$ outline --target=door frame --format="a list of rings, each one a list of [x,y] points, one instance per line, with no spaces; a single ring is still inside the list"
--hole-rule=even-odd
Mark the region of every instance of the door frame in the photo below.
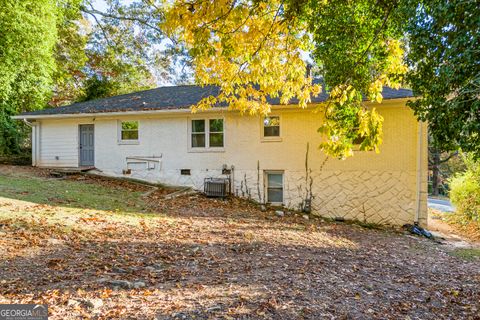
[[[82,167],[81,158],[81,147],[80,149],[81,143],[81,127],[84,126],[88,125],[92,126],[93,130],[93,165],[91,166],[95,166],[95,127],[93,123],[80,123],[82,124],[78,124],[78,140],[77,144],[78,152],[78,167]]]

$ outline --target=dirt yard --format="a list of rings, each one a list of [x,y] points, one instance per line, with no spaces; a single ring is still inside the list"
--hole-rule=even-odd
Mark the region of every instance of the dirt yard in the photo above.
[[[165,201],[164,196],[176,190],[151,187],[88,176],[71,176],[61,179],[50,177],[49,172],[22,167],[0,166],[0,303],[41,303],[49,305],[50,319],[407,319],[480,319],[480,259],[474,255],[460,255],[453,247],[391,230],[370,229],[350,224],[328,222],[291,213],[279,218],[274,211],[262,212],[254,205],[233,198],[227,201],[207,199],[200,195],[189,195]]]

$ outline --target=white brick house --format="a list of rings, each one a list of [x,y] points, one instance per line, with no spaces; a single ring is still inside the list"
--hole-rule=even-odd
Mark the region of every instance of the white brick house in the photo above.
[[[427,214],[426,198],[427,192],[427,149],[426,126],[417,122],[412,112],[405,104],[412,93],[408,90],[384,89],[384,103],[374,105],[384,118],[384,136],[380,154],[358,151],[348,160],[328,159],[318,148],[321,137],[316,131],[323,121],[322,114],[312,112],[313,106],[327,99],[325,94],[315,98],[311,107],[303,109],[293,106],[281,106],[275,101],[270,118],[243,116],[236,112],[223,108],[192,114],[189,108],[203,97],[217,92],[215,87],[180,86],[167,87],[28,113],[16,116],[32,125],[32,142],[33,165],[43,167],[69,167],[92,166],[106,174],[114,176],[127,176],[152,182],[193,187],[202,190],[205,177],[222,177],[222,169],[231,169],[232,189],[235,194],[261,202],[278,203],[293,209],[301,209],[306,199],[311,199],[313,213],[329,217],[339,217],[379,223],[398,224],[419,222],[425,226]]]

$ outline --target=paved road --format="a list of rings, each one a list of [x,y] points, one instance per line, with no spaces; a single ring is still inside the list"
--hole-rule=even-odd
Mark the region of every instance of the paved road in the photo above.
[[[451,212],[455,211],[455,209],[449,200],[442,200],[438,199],[428,198],[428,207],[444,212]]]

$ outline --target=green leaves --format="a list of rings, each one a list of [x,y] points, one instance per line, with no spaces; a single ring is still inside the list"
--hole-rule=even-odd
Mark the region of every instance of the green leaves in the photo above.
[[[32,0],[18,1],[0,0],[0,133],[0,153],[9,153],[18,151],[16,124],[9,119],[11,115],[24,111],[29,111],[42,107],[51,94],[52,76],[56,68],[53,54],[57,37],[56,23],[57,19],[57,10],[56,1],[50,0]]]
[[[451,189],[450,196],[452,201],[455,205],[457,210],[456,214],[457,218],[462,218],[466,220],[465,222],[473,221],[480,224],[480,162],[474,159],[473,154],[469,154],[463,156],[467,166],[467,170],[454,176],[454,177],[449,180]]]
[[[380,103],[383,99],[382,94],[383,86],[399,87],[406,71],[403,59],[403,46],[399,40],[402,34],[398,21],[399,17],[396,1],[386,2],[367,0],[351,1],[343,0],[319,2],[311,0],[301,4],[301,11],[309,25],[309,30],[312,34],[315,46],[312,56],[317,64],[328,88],[330,88],[330,98],[325,110],[326,120],[320,131],[328,139],[320,145],[326,153],[334,157],[343,158],[353,155],[353,147],[356,141],[361,141],[360,150],[374,150],[378,153],[381,142],[383,118],[373,109],[369,110],[363,103],[363,97],[367,97],[370,101]]]
[[[480,157],[480,50],[480,6],[478,1],[454,1],[426,0],[420,2],[419,6],[410,15],[407,28],[410,50],[407,57],[410,68],[407,78],[413,89],[421,98],[409,103],[419,118],[428,122],[430,131],[439,147],[444,150],[455,150],[460,147],[464,151],[472,152],[476,158]]]

